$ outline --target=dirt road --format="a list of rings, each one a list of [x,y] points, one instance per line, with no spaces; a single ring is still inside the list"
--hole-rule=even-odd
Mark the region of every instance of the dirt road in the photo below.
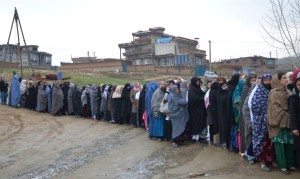
[[[38,113],[24,109],[17,109],[6,106],[0,106],[0,178],[95,178],[187,178],[191,177],[220,178],[300,178],[300,173],[293,173],[289,176],[284,176],[276,169],[269,173],[262,172],[258,165],[248,165],[239,155],[231,153],[222,149],[204,144],[195,144],[189,143],[179,148],[173,148],[170,142],[159,142],[155,140],[149,140],[145,130],[141,128],[134,128],[130,126],[117,125],[86,119],[81,119],[71,116],[56,117],[49,114]]]

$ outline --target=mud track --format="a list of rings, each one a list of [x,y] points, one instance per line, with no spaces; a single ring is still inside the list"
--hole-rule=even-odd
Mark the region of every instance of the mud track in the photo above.
[[[261,172],[258,165],[250,165],[238,155],[206,144],[201,144],[187,143],[179,148],[174,148],[170,142],[166,141],[160,142],[148,139],[146,130],[141,128],[134,128],[130,126],[113,124],[68,116],[57,117],[44,113],[39,113],[25,109],[21,109],[11,108],[7,106],[0,106],[0,178],[89,178],[180,178],[199,177],[206,176],[210,178],[281,178],[282,176],[276,168],[270,173]],[[284,178],[300,178],[299,173],[292,173],[292,175]]]

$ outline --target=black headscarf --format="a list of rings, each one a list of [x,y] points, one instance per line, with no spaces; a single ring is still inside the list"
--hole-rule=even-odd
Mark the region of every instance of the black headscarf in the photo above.
[[[240,79],[240,76],[242,76],[238,73],[237,73],[233,75],[230,81],[228,81],[228,85],[231,85],[235,88],[237,85]]]
[[[131,88],[128,89],[129,86],[130,88],[130,84],[128,83],[126,83],[122,91],[122,95],[121,93],[122,98],[129,99],[130,99],[130,94]]]
[[[200,87],[200,85],[197,85],[197,81],[200,81],[201,83],[201,79],[197,77],[193,77],[191,80],[191,82],[190,89],[199,93],[204,93]]]

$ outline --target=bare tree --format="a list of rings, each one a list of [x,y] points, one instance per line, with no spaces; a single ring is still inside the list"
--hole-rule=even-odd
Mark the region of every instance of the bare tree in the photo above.
[[[300,0],[270,0],[271,7],[270,12],[260,23],[263,29],[264,33],[263,38],[269,45],[287,53],[294,67],[294,68],[298,68],[295,64],[295,59],[300,63],[300,58],[299,48],[300,38],[299,34],[298,29],[300,25]]]

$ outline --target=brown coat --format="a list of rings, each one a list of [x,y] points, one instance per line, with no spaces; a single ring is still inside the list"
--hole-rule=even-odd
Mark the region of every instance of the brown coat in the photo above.
[[[269,94],[268,101],[267,117],[268,123],[268,129],[269,137],[270,139],[277,136],[281,128],[290,128],[290,116],[288,110],[288,98],[291,94],[290,90],[289,90],[284,86],[281,85],[277,75],[275,75],[272,80],[272,89]]]
[[[137,113],[137,109],[138,101],[135,97],[136,97],[136,93],[139,91],[135,91],[133,88],[130,92],[130,100],[132,104],[132,113]]]

